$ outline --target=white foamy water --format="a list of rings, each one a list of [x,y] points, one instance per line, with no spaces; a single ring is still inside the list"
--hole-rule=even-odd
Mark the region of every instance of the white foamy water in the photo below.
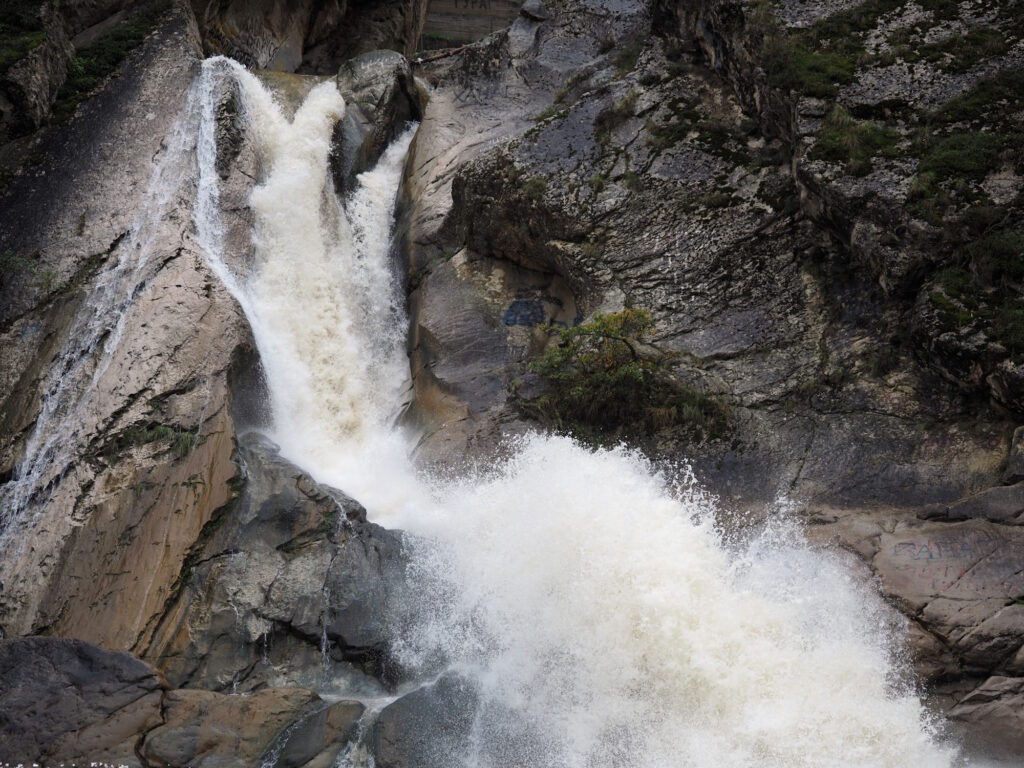
[[[393,211],[411,131],[403,134],[345,202],[336,197],[327,170],[331,131],[345,107],[332,82],[316,85],[290,122],[255,77],[222,59],[208,62],[203,73],[211,90],[218,78],[234,78],[243,93],[249,126],[263,153],[267,175],[253,193],[255,259],[250,274],[228,275],[220,254],[211,125],[204,125],[200,145],[201,201],[195,218],[213,261],[248,313],[268,377],[276,438],[285,454],[322,480],[362,500],[374,520],[411,531],[409,583],[416,606],[393,643],[396,657],[427,678],[450,668],[471,681],[481,695],[471,739],[441,763],[455,767],[584,768],[948,767],[953,755],[940,745],[915,693],[903,683],[890,613],[839,562],[812,550],[784,526],[742,547],[729,547],[715,527],[715,503],[693,484],[675,485],[637,454],[624,450],[590,451],[566,438],[535,435],[522,440],[502,465],[444,482],[417,477],[405,438],[391,426],[396,401],[409,373],[403,350],[405,322],[391,264]]]

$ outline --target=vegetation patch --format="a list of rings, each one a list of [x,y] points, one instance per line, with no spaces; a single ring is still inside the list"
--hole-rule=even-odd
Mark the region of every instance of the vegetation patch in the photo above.
[[[165,444],[174,454],[179,459],[186,457],[200,442],[200,435],[180,428],[154,422],[132,425],[113,436],[104,446],[103,453],[108,460],[115,460],[130,448],[157,443]]]
[[[543,177],[535,176],[523,183],[522,190],[524,195],[533,202],[540,202],[544,197],[547,187],[546,181]]]
[[[937,273],[933,290],[929,294],[929,299],[937,311],[940,324],[944,330],[960,333],[984,332],[987,337],[1003,346],[1016,363],[1024,362],[1024,297],[1018,285],[1014,286],[1006,282],[987,288],[981,285],[968,269],[955,265]],[[1015,259],[1018,271],[1024,269],[1024,251],[1016,250]],[[1020,237],[1024,238],[1024,233],[1017,232]]]
[[[89,97],[121,64],[132,50],[138,47],[155,27],[160,17],[170,6],[169,0],[159,0],[136,9],[106,34],[90,45],[80,49],[69,67],[68,77],[59,92],[52,110],[52,120],[57,123],[65,123],[70,119],[79,103]]]
[[[624,75],[633,69],[636,65],[643,50],[644,44],[644,38],[641,36],[636,36],[625,42],[621,48],[617,51],[612,59],[612,62],[618,71],[620,75]]]
[[[810,157],[844,164],[847,172],[855,176],[864,176],[870,172],[872,157],[895,157],[900,136],[894,129],[871,122],[857,120],[841,107],[837,105],[831,109],[812,149]]]
[[[665,358],[653,359],[644,339],[652,327],[651,315],[640,309],[627,309],[616,313],[596,316],[591,322],[558,331],[560,341],[531,366],[550,386],[550,392],[539,399],[537,406],[543,419],[557,428],[569,431],[584,439],[598,441],[625,436],[640,436],[673,426],[686,428],[697,440],[722,436],[727,428],[727,412],[720,402],[704,393],[673,381],[668,372]]]
[[[606,106],[597,114],[594,125],[597,137],[600,143],[605,144],[609,142],[612,133],[634,115],[634,110],[638,95],[636,92],[632,91],[614,104]]]
[[[45,35],[41,13],[42,4],[37,0],[5,0],[3,10],[0,14],[0,75],[4,74],[12,66],[44,41]]]
[[[988,132],[973,131],[955,133],[945,136],[932,137],[921,157],[920,172],[931,173],[941,180],[955,177],[971,179],[977,181],[982,180],[989,171],[995,167],[1001,145],[1000,137]]]

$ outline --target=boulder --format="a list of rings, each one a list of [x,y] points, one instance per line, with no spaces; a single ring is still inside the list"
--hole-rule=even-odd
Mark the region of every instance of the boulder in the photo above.
[[[178,768],[243,768],[260,764],[260,758],[271,749],[277,737],[292,723],[300,719],[307,710],[318,705],[319,698],[309,690],[267,688],[245,695],[234,696],[199,690],[177,690],[166,693],[163,705],[163,723],[147,733],[139,751],[147,764]]]
[[[139,735],[161,723],[161,704],[167,684],[158,672],[147,664],[126,654],[106,651],[81,641],[50,638],[25,638],[0,641],[0,758],[6,762],[54,764],[58,761],[86,763],[98,761],[119,764],[138,765],[134,750]]]
[[[371,167],[391,142],[409,122],[419,120],[424,106],[422,95],[414,81],[408,61],[404,56],[393,51],[373,51],[348,60],[341,66],[336,79],[338,88],[347,103],[344,118],[335,131],[334,142],[336,149],[331,161],[337,189],[348,192],[353,186],[357,175]]]
[[[367,522],[364,508],[341,492],[321,485],[277,454],[276,446],[257,433],[248,433],[239,447],[239,460],[245,468],[245,484],[234,504],[206,527],[179,578],[179,589],[145,654],[165,670],[172,684],[245,690],[261,685],[324,683],[321,666],[326,664],[349,685],[376,686],[371,677],[385,674],[388,622],[400,598],[405,569],[400,535]]]
[[[958,702],[951,710],[950,715],[968,727],[967,745],[981,754],[998,758],[1015,758],[1024,753],[1024,677],[993,676]]]
[[[401,697],[381,711],[372,729],[369,738],[376,765],[380,768],[446,768],[459,763],[459,756],[465,755],[470,747],[470,739],[477,703],[477,695],[470,682],[452,673],[446,673],[437,680]]]

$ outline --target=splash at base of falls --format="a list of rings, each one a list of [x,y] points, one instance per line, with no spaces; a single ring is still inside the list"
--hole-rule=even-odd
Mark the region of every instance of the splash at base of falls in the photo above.
[[[202,200],[195,219],[213,264],[247,312],[266,371],[276,437],[284,454],[320,480],[356,496],[377,522],[411,532],[409,583],[416,602],[397,625],[392,651],[405,667],[426,679],[450,669],[467,681],[477,697],[472,727],[460,748],[439,757],[439,766],[556,768],[728,768],[949,766],[952,758],[904,677],[890,612],[837,561],[810,548],[783,525],[743,547],[731,546],[714,525],[715,503],[692,483],[676,487],[639,454],[623,449],[589,450],[567,438],[533,435],[513,446],[512,457],[495,468],[444,482],[422,478],[413,467],[406,438],[391,426],[393,405],[408,375],[400,285],[390,265],[393,212],[412,129],[402,134],[347,200],[337,199],[327,172],[331,130],[345,107],[332,82],[315,86],[290,123],[257,79],[224,58],[204,64],[205,87],[213,91],[218,77],[235,79],[242,93],[249,128],[264,156],[267,176],[253,193],[255,259],[249,275],[229,274],[221,259],[211,110],[204,110],[200,159]]]

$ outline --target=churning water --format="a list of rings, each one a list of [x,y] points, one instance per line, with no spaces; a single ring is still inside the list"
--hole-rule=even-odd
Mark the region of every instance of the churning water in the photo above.
[[[521,768],[669,768],[950,766],[952,760],[904,675],[891,614],[839,562],[806,546],[797,532],[782,524],[743,545],[729,545],[715,525],[715,503],[692,482],[671,481],[637,453],[625,449],[589,450],[564,437],[534,435],[521,440],[502,464],[452,480],[426,480],[412,468],[407,438],[392,425],[395,406],[408,378],[401,293],[391,266],[393,211],[413,130],[403,133],[345,201],[337,198],[328,171],[331,133],[345,106],[332,81],[316,85],[290,121],[257,78],[224,58],[203,65],[196,223],[211,263],[248,313],[268,379],[275,437],[284,454],[321,480],[362,500],[374,521],[415,533],[408,581],[420,598],[411,625],[393,640],[393,652],[410,668],[429,676],[452,668],[479,692],[472,734],[446,760],[453,767],[517,766]],[[255,256],[246,274],[234,274],[225,264],[217,203],[213,106],[226,81],[241,91],[247,128],[262,155],[265,177],[252,193]]]

